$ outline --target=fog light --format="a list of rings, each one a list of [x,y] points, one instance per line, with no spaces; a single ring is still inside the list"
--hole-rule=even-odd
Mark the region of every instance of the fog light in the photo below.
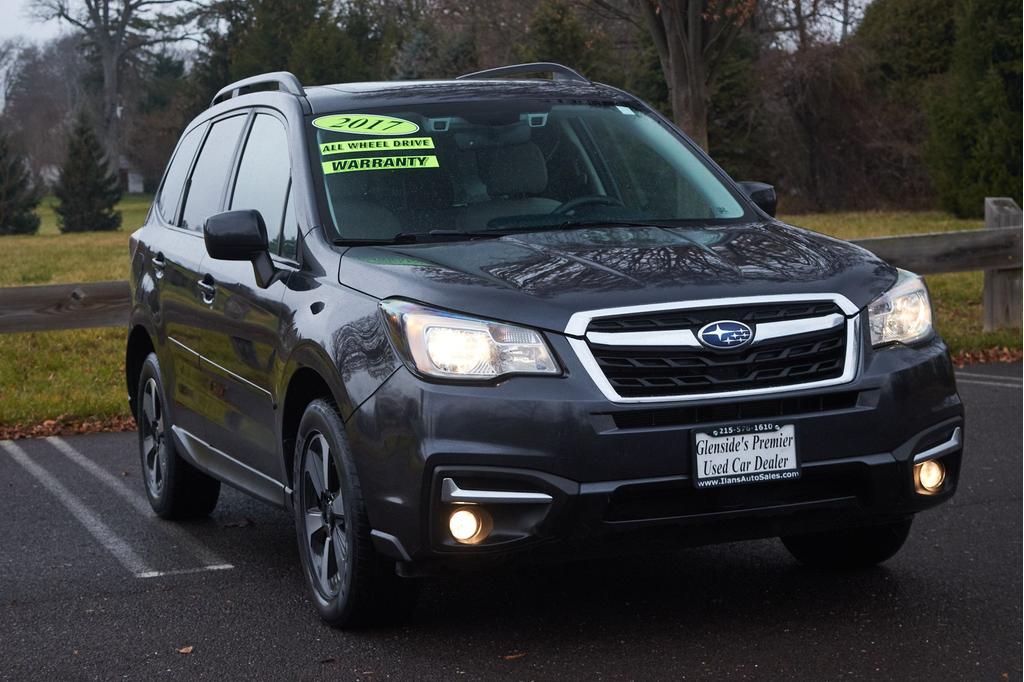
[[[918,492],[925,494],[933,494],[939,491],[943,484],[945,477],[945,468],[941,461],[935,460],[928,460],[915,466],[915,476]]]
[[[452,536],[456,541],[462,544],[477,544],[487,537],[491,529],[490,515],[483,508],[467,506],[454,510],[449,519],[449,529]]]

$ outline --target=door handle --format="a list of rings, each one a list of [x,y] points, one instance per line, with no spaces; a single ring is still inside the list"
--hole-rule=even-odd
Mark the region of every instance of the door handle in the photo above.
[[[207,274],[198,282],[198,286],[201,292],[201,297],[204,303],[209,305],[212,304],[216,293],[216,287],[215,282],[212,276]]]
[[[162,277],[166,265],[166,261],[163,252],[158,252],[153,257],[151,262],[157,278]]]

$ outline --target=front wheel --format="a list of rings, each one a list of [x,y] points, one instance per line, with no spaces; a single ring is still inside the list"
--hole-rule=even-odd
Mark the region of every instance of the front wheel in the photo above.
[[[395,572],[395,562],[377,553],[373,546],[360,484],[339,415],[331,403],[317,399],[307,407],[301,420],[297,439],[293,473],[295,520],[300,557],[312,598],[322,618],[335,627],[349,627],[400,620],[408,616],[415,605],[418,589],[416,581],[399,578]]]
[[[803,564],[819,568],[834,569],[848,569],[863,568],[884,562],[895,555],[900,550],[908,536],[913,520],[909,518],[898,522],[857,527],[825,532],[782,537],[782,541],[791,554]]]
[[[162,518],[175,520],[197,518],[208,515],[215,507],[219,498],[220,482],[200,471],[187,462],[177,453],[166,409],[167,404],[159,362],[155,353],[150,353],[143,363],[137,391],[136,419],[138,430],[140,455],[147,496],[155,513]]]

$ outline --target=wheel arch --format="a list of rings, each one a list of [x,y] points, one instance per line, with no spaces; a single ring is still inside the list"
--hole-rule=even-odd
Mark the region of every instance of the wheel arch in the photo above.
[[[136,406],[139,378],[144,363],[149,354],[155,351],[155,346],[148,330],[143,324],[135,324],[130,330],[126,344],[125,365],[125,378],[128,392],[129,404],[132,416],[136,415]]]
[[[352,412],[347,393],[341,384],[337,369],[318,346],[309,344],[297,348],[286,366],[285,379],[282,383],[279,425],[279,442],[284,460],[284,471],[289,487],[291,486],[296,437],[301,419],[306,407],[316,399],[326,399],[334,403],[343,420]]]

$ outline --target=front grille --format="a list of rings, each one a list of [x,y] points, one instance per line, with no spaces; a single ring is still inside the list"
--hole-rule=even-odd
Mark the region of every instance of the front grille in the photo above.
[[[592,320],[587,332],[602,332],[598,344],[588,338],[587,345],[598,367],[618,396],[625,398],[651,398],[726,393],[816,383],[840,377],[844,374],[847,340],[846,322],[834,327],[764,340],[742,348],[719,350],[689,345],[668,346],[616,345],[614,339],[616,333],[657,332],[675,329],[690,330],[695,336],[703,325],[722,319],[743,321],[756,329],[759,324],[825,317],[842,312],[833,302],[802,302],[675,311]]]
[[[695,404],[682,407],[623,411],[610,413],[617,429],[651,428],[677,426],[692,426],[696,424],[796,416],[851,409],[858,405],[859,391],[847,391],[782,398],[774,398],[759,400],[748,400],[718,404]]]
[[[830,301],[783,303],[768,305],[763,304],[722,308],[695,309],[682,311],[665,311],[591,320],[587,332],[620,332],[697,329],[705,324],[727,317],[729,319],[752,324],[816,317],[842,312],[836,304]]]

